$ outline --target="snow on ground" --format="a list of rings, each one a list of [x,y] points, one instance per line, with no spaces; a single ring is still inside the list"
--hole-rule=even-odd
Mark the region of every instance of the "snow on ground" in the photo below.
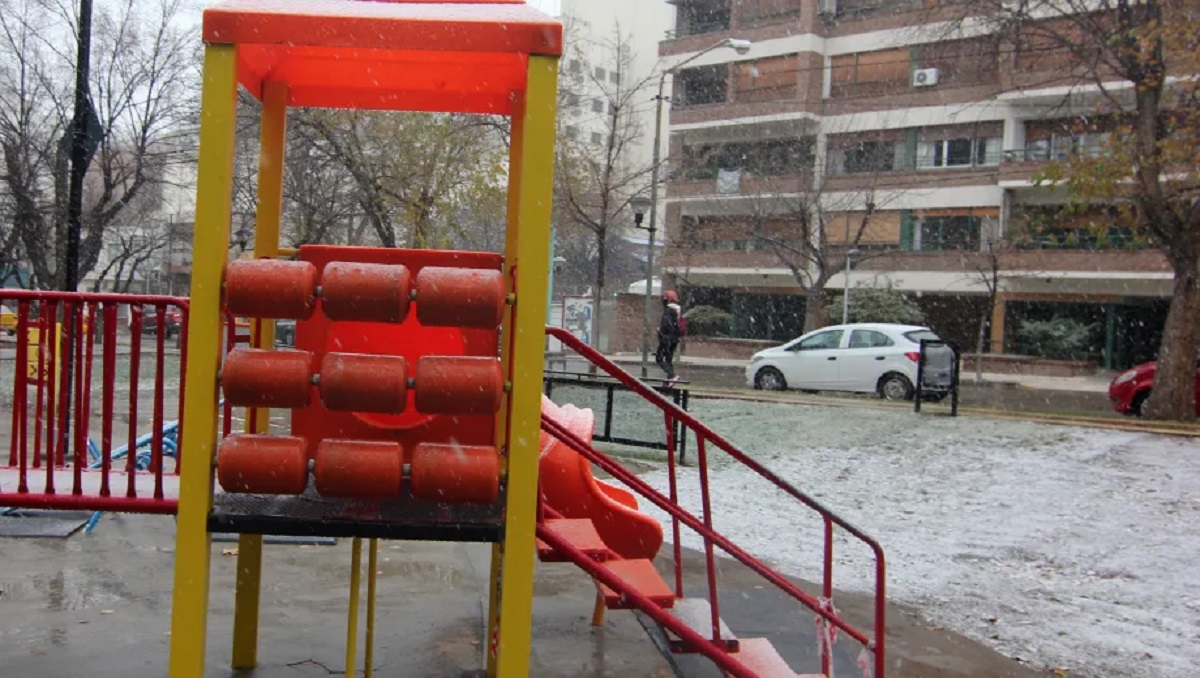
[[[691,409],[704,421],[769,468],[880,541],[888,558],[888,599],[920,608],[929,620],[1038,666],[1070,669],[1073,675],[1134,678],[1188,675],[1200,664],[1200,483],[1200,446],[1194,440],[973,418],[922,417],[905,412],[698,400]],[[812,513],[718,451],[712,453],[712,503],[716,529],[787,574],[820,581],[821,521]],[[873,591],[873,560],[866,548],[838,539],[834,586],[840,589]],[[699,515],[698,471],[694,467],[681,470],[681,502]],[[654,425],[656,419],[619,411],[613,423],[638,428]],[[666,493],[666,468],[643,476]],[[685,533],[684,545],[703,547],[695,534]],[[649,509],[668,529],[665,514]]]

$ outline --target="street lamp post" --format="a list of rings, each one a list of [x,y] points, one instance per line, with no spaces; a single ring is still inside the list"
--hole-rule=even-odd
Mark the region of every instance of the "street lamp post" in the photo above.
[[[664,104],[668,99],[665,94],[665,86],[667,77],[679,71],[686,65],[713,51],[728,47],[740,55],[747,54],[753,44],[748,40],[728,38],[665,70],[660,77],[656,99],[655,127],[649,207],[649,225],[647,229],[649,236],[649,253],[647,261],[647,272],[641,364],[641,376],[644,380],[648,375],[651,330],[654,314],[652,285],[653,281],[653,256],[658,210],[658,198],[659,176],[661,161],[662,125]]]
[[[860,254],[860,250],[852,248],[847,250],[846,255],[846,264],[843,281],[843,309],[842,324],[845,325],[849,323],[850,276],[852,269],[853,261],[853,257]]]

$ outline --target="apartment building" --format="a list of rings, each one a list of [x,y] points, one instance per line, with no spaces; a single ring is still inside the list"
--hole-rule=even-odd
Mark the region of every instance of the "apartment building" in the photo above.
[[[1069,81],[1069,55],[1044,45],[1008,48],[982,24],[947,22],[952,10],[924,0],[677,0],[675,34],[659,46],[666,63],[681,63],[729,37],[753,42],[747,55],[717,49],[694,60],[674,78],[669,139],[673,170],[665,192],[671,244],[665,262],[667,281],[689,289],[694,303],[713,304],[734,314],[734,337],[779,341],[799,335],[804,323],[803,288],[775,251],[796,236],[796,209],[818,213],[833,256],[844,258],[852,243],[853,272],[833,277],[825,289],[890,285],[916,297],[933,328],[972,348],[989,294],[989,272],[995,267],[999,294],[987,328],[992,352],[1027,354],[1038,349],[1022,345],[1019,329],[1024,322],[1066,317],[1092,327],[1091,357],[1105,366],[1122,367],[1154,355],[1174,278],[1164,257],[1137,237],[1114,209],[1066,210],[1066,191],[1041,185],[1035,178],[1048,162],[1075,153],[1101,153],[1116,121],[1097,115],[1100,94]]]

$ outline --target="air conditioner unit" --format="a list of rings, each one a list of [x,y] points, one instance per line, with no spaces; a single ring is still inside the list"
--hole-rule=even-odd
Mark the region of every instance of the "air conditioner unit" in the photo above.
[[[918,69],[913,72],[912,79],[912,87],[924,87],[937,85],[939,78],[939,70],[936,68],[928,68],[926,69]]]
[[[837,0],[819,0],[819,14],[826,16],[836,16],[837,12]]]

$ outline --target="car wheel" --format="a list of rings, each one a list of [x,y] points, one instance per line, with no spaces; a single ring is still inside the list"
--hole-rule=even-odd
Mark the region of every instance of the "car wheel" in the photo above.
[[[1146,413],[1145,410],[1151,391],[1148,389],[1137,394],[1134,398],[1131,405],[1131,410],[1134,415],[1138,417],[1144,417]]]
[[[765,367],[757,372],[755,376],[755,387],[760,390],[775,391],[782,391],[787,389],[787,384],[782,374],[777,369],[770,367]]]
[[[914,391],[912,384],[906,376],[896,373],[890,373],[882,377],[878,385],[878,393],[881,398],[891,401],[907,400],[912,398]]]

